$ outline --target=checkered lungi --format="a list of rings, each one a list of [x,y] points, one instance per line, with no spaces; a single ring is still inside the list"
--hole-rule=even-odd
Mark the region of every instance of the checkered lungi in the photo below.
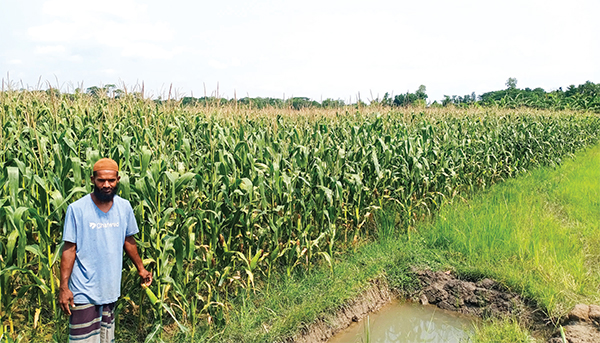
[[[115,303],[102,305],[86,304],[80,304],[71,309],[71,314],[69,324],[69,342],[86,343],[114,343],[114,311]]]

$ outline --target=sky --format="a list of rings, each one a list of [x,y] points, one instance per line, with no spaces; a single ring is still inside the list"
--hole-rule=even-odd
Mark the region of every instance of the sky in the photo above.
[[[482,1],[478,0],[352,1],[305,0],[301,1],[231,1],[49,0],[0,0],[0,79],[13,87],[35,89],[58,88],[65,92],[110,84],[140,90],[143,82],[145,95],[166,98],[171,88],[171,96],[269,97],[284,98],[300,96],[320,101],[327,98],[355,102],[358,97],[365,102],[391,94],[413,92],[425,84],[430,101],[443,99],[444,95],[463,95],[503,89],[509,76],[518,79],[517,88],[543,88],[547,91],[589,81],[600,83],[600,21],[596,17],[600,11],[600,0],[543,1],[529,0]]]

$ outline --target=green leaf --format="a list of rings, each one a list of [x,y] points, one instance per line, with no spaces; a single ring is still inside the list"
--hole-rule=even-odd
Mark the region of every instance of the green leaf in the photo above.
[[[7,167],[8,179],[8,185],[10,194],[11,204],[13,208],[17,208],[18,204],[17,199],[19,187],[19,169],[15,167]]]
[[[158,335],[161,332],[162,328],[162,324],[158,323],[155,323],[153,327],[151,333],[146,336],[145,343],[149,343],[156,342],[155,338],[156,339],[160,342],[162,342],[162,338],[161,340]]]
[[[257,252],[251,260],[249,265],[251,270],[255,270],[259,261],[259,259],[262,255],[263,251],[263,249],[261,249],[257,251]]]
[[[17,229],[13,229],[15,230],[11,231],[8,237],[7,242],[7,259],[6,264],[10,266],[11,265],[13,264],[14,256],[14,249],[16,245],[18,237],[19,237],[19,233]]]
[[[239,186],[240,188],[248,193],[252,193],[253,191],[253,185],[251,180],[247,178],[242,178]]]

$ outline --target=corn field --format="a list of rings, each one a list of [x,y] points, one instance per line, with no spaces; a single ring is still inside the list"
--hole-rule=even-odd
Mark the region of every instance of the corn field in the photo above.
[[[600,130],[599,114],[526,110],[480,109],[405,109],[401,112],[382,108],[293,111],[277,109],[252,110],[244,107],[193,107],[174,101],[159,103],[128,95],[118,99],[28,91],[7,91],[0,93],[0,331],[14,340],[18,332],[58,326],[66,321],[57,305],[62,226],[67,205],[91,191],[90,175],[93,163],[101,157],[111,157],[120,164],[120,195],[132,203],[140,231],[136,237],[146,268],[154,273],[155,281],[145,293],[141,288],[135,267],[126,259],[117,316],[147,336],[148,341],[159,338],[166,324],[191,336],[204,325],[223,325],[227,320],[228,298],[242,290],[253,291],[275,275],[290,275],[298,269],[307,270],[319,263],[332,267],[334,253],[379,233],[373,218],[378,210],[389,205],[397,209],[396,234],[409,234],[416,220],[434,210],[445,199],[483,187],[542,165],[556,165],[567,155],[598,141]]]

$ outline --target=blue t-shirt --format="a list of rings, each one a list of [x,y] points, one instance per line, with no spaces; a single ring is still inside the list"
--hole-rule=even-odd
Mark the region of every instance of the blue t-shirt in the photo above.
[[[71,242],[76,244],[76,257],[69,283],[69,288],[73,293],[75,304],[85,304],[90,303],[98,305],[111,303],[116,301],[120,295],[121,278],[123,258],[123,248],[126,237],[138,233],[138,228],[132,208],[128,201],[117,196],[113,197],[113,205],[106,214],[98,208],[93,201],[89,194],[68,206],[63,233],[63,241]]]

